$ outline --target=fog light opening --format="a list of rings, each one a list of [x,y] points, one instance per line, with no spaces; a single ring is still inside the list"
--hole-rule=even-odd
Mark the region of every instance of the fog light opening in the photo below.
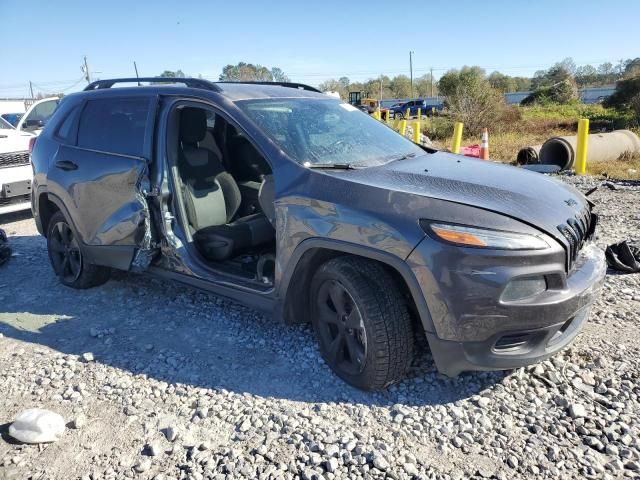
[[[509,282],[505,288],[501,296],[501,300],[507,302],[521,300],[538,295],[547,290],[547,283],[544,276],[540,276],[538,277],[532,277],[515,279]]]

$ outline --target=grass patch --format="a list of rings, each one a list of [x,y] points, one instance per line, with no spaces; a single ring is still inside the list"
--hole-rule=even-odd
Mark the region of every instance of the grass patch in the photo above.
[[[578,103],[565,105],[549,104],[549,105],[525,107],[510,107],[510,111],[500,123],[489,127],[490,158],[507,163],[515,163],[518,151],[524,147],[540,145],[550,138],[557,136],[575,135],[579,118],[589,118],[592,133],[602,130],[609,130],[627,128],[640,136],[640,128],[632,112],[606,108],[599,104],[586,105]],[[589,174],[606,176],[619,179],[640,179],[640,153],[632,156],[628,155],[616,161],[604,162],[593,162],[587,165]],[[423,133],[431,138],[436,148],[447,149],[451,147],[451,141],[454,120],[445,115],[427,119],[422,125]],[[463,136],[462,146],[467,146],[480,143],[480,138]]]
[[[632,155],[624,155],[619,159],[615,161],[603,162],[592,162],[587,164],[587,174],[605,176],[609,178],[618,179],[625,179],[636,180],[640,179],[640,152]]]
[[[637,122],[633,113],[630,109],[622,110],[604,107],[600,104],[590,104],[572,103],[562,105],[554,104],[526,107],[520,107],[523,122],[540,126],[545,125],[549,126],[554,125],[560,128],[577,129],[577,123],[580,118],[586,118],[590,120],[590,131],[620,129],[637,127]]]

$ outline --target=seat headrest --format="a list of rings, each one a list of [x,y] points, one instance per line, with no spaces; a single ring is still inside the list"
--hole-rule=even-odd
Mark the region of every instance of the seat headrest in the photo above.
[[[207,127],[206,116],[206,112],[204,109],[191,107],[186,107],[181,110],[180,125],[180,141],[184,143],[197,143],[204,139]]]

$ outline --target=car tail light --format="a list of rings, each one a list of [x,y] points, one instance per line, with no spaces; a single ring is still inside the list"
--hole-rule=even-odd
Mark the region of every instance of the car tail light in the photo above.
[[[36,136],[29,138],[29,144],[28,148],[29,154],[32,154],[37,138]]]

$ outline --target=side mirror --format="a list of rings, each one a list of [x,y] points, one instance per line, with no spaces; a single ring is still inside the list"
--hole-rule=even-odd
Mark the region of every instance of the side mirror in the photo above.
[[[35,129],[44,127],[44,123],[42,120],[30,119],[29,119],[24,122],[23,121],[22,128],[25,129]]]

